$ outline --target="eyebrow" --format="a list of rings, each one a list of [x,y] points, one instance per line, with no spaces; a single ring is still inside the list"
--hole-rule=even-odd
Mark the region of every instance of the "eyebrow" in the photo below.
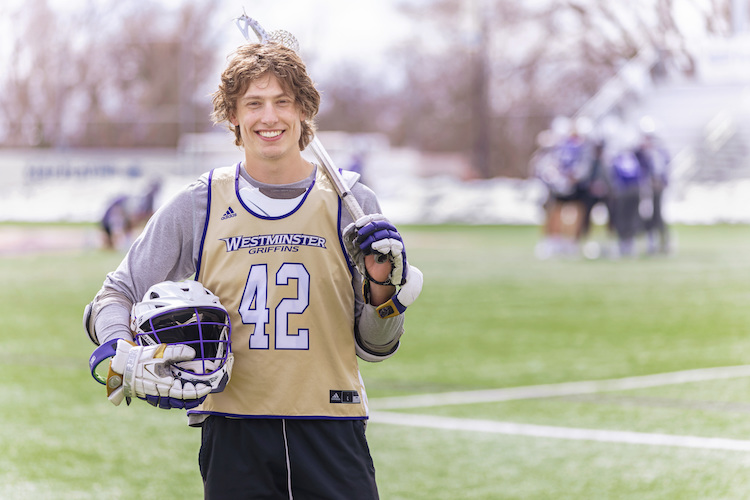
[[[243,96],[239,98],[239,101],[242,102],[253,100],[276,99],[284,97],[291,98],[293,97],[286,92],[282,92],[282,93],[274,95],[268,96],[255,95]]]

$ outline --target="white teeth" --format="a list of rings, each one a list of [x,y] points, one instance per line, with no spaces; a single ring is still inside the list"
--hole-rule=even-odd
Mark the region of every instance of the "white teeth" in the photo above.
[[[260,131],[258,132],[262,137],[271,138],[276,137],[282,133],[281,131]]]

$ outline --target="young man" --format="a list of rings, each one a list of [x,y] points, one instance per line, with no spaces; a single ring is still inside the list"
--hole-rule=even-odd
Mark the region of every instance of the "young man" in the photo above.
[[[230,380],[223,392],[160,395],[132,393],[161,407],[188,407],[189,425],[202,427],[202,443],[199,460],[206,498],[286,498],[369,499],[378,497],[373,464],[365,437],[367,400],[355,357],[378,362],[396,353],[403,330],[404,309],[421,291],[421,272],[407,264],[400,234],[381,214],[375,194],[349,174],[347,181],[366,216],[356,222],[347,214],[323,169],[305,160],[301,153],[313,136],[313,121],[321,99],[296,52],[274,43],[243,45],[232,56],[213,97],[215,123],[228,122],[244,152],[244,160],[236,165],[213,170],[183,190],[158,210],[116,271],[110,273],[84,316],[89,335],[100,344],[133,337],[128,326],[131,306],[153,285],[165,280],[184,280],[193,276],[218,297],[231,315],[234,362]],[[141,348],[119,340],[112,368],[122,351]],[[372,254],[385,254],[383,262]]]

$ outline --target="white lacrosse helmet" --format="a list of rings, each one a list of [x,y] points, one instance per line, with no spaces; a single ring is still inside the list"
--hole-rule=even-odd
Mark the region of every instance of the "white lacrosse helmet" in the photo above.
[[[231,325],[228,313],[214,294],[197,281],[188,281],[178,282],[166,281],[154,285],[148,289],[141,302],[134,304],[131,313],[131,329],[134,333],[136,344],[144,346],[166,344],[179,344],[191,346],[197,354],[193,360],[178,362],[171,367],[174,376],[193,383],[202,383],[213,387],[212,392],[221,392],[228,381],[233,360],[231,349]]]

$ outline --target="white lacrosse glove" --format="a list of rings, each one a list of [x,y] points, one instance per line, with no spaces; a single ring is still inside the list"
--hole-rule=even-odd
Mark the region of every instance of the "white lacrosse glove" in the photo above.
[[[189,346],[160,344],[152,346],[138,346],[126,340],[120,339],[117,343],[116,353],[110,364],[106,382],[108,399],[117,406],[125,399],[130,403],[130,398],[135,397],[145,400],[154,406],[166,409],[173,408],[193,408],[199,405],[212,390],[210,385],[188,382],[177,377],[173,373],[171,366],[175,362],[192,360],[195,356],[195,350]]]
[[[382,285],[392,285],[401,286],[407,282],[407,276],[408,266],[402,238],[395,226],[388,221],[382,214],[370,214],[362,217],[345,228],[342,235],[345,246],[354,264],[362,276],[375,283]],[[369,275],[365,265],[365,256],[373,254],[380,263],[384,257],[391,263],[392,268],[387,279],[383,282],[375,280]]]
[[[423,284],[423,274],[419,269],[414,266],[409,266],[409,279],[388,301],[381,305],[376,307],[376,312],[380,318],[388,318],[397,316],[405,311],[417,298],[421,292]]]

